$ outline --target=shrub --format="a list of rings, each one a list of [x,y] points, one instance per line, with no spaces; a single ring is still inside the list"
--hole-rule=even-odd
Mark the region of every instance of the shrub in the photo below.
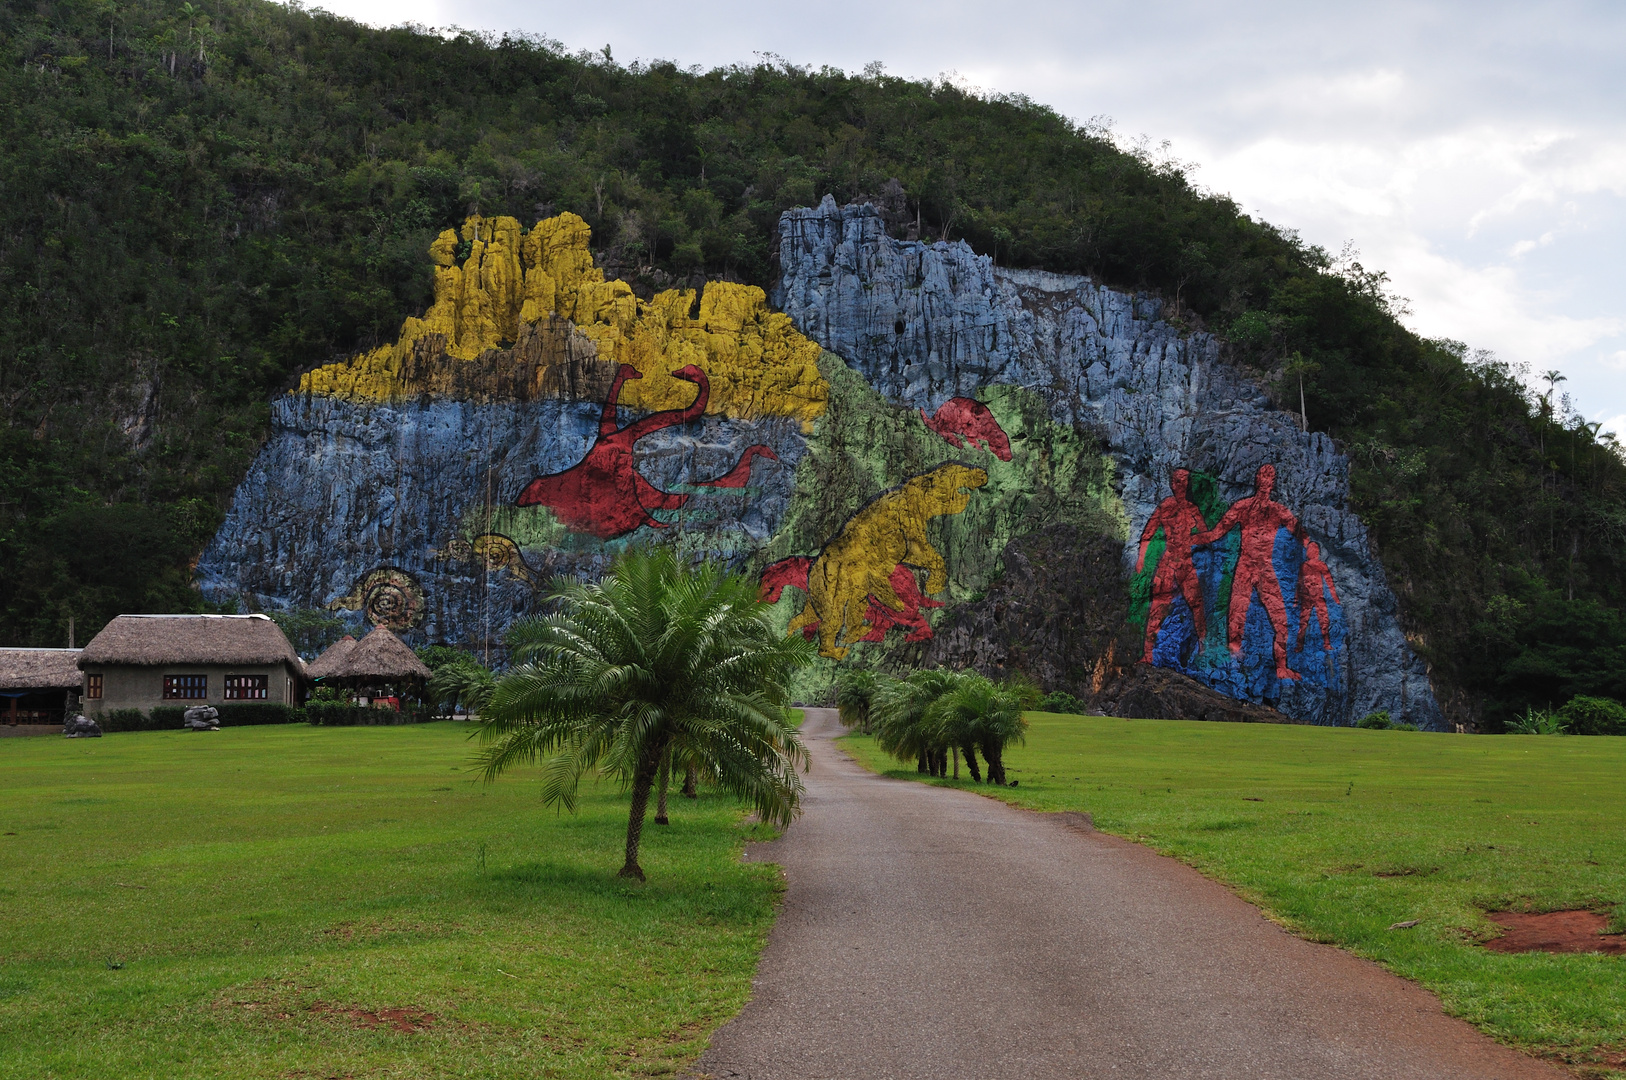
[[[1052,713],[1064,714],[1083,715],[1086,711],[1084,704],[1072,694],[1062,691],[1052,691],[1041,700],[1038,707],[1040,711]]]
[[[1381,710],[1369,713],[1360,719],[1356,724],[1357,728],[1380,730],[1390,729],[1394,726],[1391,722],[1389,711]]]
[[[299,708],[285,704],[265,702],[225,704],[216,706],[221,726],[246,726],[295,723],[303,721],[305,717]]]
[[[94,718],[105,733],[125,732],[145,730],[150,721],[140,709],[116,709],[96,714]]]
[[[185,708],[180,706],[157,706],[152,709],[148,715],[148,722],[141,730],[176,730],[181,728],[183,723]]]
[[[389,726],[422,722],[432,719],[429,710],[419,706],[407,705],[399,712],[393,709],[314,700],[307,703],[303,710],[305,718],[310,724],[318,726]]]
[[[1626,735],[1626,705],[1609,698],[1585,696],[1575,696],[1556,715],[1562,719],[1569,733],[1579,735]]]
[[[1546,735],[1564,735],[1568,726],[1566,718],[1557,712],[1527,708],[1524,715],[1513,720],[1506,725],[1507,732],[1511,734]]]

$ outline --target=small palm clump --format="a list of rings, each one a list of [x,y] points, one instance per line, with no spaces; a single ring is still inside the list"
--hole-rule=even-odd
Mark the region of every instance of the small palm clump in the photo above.
[[[918,771],[940,777],[947,776],[949,756],[956,751],[964,759],[973,781],[983,781],[978,754],[987,762],[987,782],[1003,785],[1007,782],[1002,753],[1007,746],[1024,741],[1027,724],[1023,711],[1034,707],[1038,698],[1037,690],[1024,680],[1013,680],[1002,686],[974,672],[952,672],[940,668],[915,672],[903,679],[883,679],[878,682],[870,709],[878,742],[884,750],[903,760],[916,759]]]
[[[838,678],[836,700],[839,716],[843,725],[854,728],[865,734],[872,733],[871,716],[872,706],[878,683],[876,674],[872,671],[860,668],[850,668],[843,671]]]
[[[544,800],[574,810],[581,777],[596,769],[631,786],[631,804],[622,877],[645,880],[638,859],[642,827],[652,791],[677,767],[745,800],[765,821],[787,825],[797,812],[803,787],[797,771],[808,759],[786,711],[789,673],[812,660],[812,646],[799,635],[785,636],[770,625],[753,581],[715,569],[685,570],[668,551],[626,554],[601,583],[565,583],[554,590],[557,613],[519,625],[508,638],[520,663],[499,680],[482,712],[483,772],[488,782],[515,765],[542,760]]]

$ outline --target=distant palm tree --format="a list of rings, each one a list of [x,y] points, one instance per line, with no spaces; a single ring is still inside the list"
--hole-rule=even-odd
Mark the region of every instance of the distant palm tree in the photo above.
[[[1036,688],[1026,681],[1002,687],[979,674],[965,673],[958,678],[954,687],[928,707],[925,718],[927,726],[944,742],[960,748],[974,780],[980,780],[975,751],[981,751],[988,768],[988,782],[999,785],[1006,784],[1006,772],[1003,763],[1003,750],[1012,743],[1025,741],[1027,725],[1023,711],[1035,705]]]
[[[865,734],[870,734],[872,704],[878,684],[877,675],[872,671],[861,668],[848,668],[838,675],[836,701],[841,722],[848,727],[855,727]]]
[[[901,760],[916,759],[918,771],[934,776],[946,776],[950,745],[928,720],[927,713],[931,706],[957,686],[961,675],[942,668],[915,671],[903,679],[879,678],[870,703],[870,715],[879,747]]]
[[[509,636],[521,664],[501,677],[483,713],[481,765],[488,782],[515,765],[543,761],[543,799],[574,811],[581,777],[595,769],[631,785],[631,803],[621,877],[645,880],[638,859],[643,820],[657,779],[673,765],[695,763],[707,780],[749,802],[764,821],[787,825],[798,810],[803,787],[796,770],[808,760],[785,709],[790,671],[811,662],[813,646],[798,635],[785,636],[769,623],[754,582],[713,568],[686,570],[667,550],[625,554],[605,579],[595,584],[570,583],[555,587],[556,614],[525,623]]]

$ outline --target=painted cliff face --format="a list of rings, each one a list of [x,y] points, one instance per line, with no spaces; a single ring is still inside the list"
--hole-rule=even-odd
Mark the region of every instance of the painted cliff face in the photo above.
[[[1159,503],[1140,530],[1129,622],[1142,632],[1141,662],[1177,670],[1236,698],[1277,703],[1285,683],[1303,682],[1327,694],[1340,693],[1347,629],[1331,571],[1291,510],[1273,498],[1277,469],[1268,463],[1258,468],[1252,493],[1227,505],[1218,497],[1214,478],[1182,468],[1170,473],[1170,494]]]
[[[722,282],[640,298],[593,266],[586,224],[568,214],[523,230],[513,218],[475,219],[435,241],[436,303],[385,347],[308,373],[297,391],[273,403],[273,433],[198,568],[206,594],[259,606],[324,608],[397,629],[413,641],[485,646],[529,612],[553,576],[596,577],[628,546],[656,542],[757,575],[786,633],[805,633],[832,663],[911,662],[962,606],[976,604],[1001,577],[1006,546],[1042,531],[1122,548],[1132,603],[1123,618],[1150,663],[1177,668],[1219,690],[1325,724],[1381,707],[1427,725],[1433,700],[1392,620],[1392,603],[1347,504],[1346,466],[1323,438],[1301,435],[1245,380],[1217,368],[1212,343],[1157,323],[1155,305],[1071,277],[1001,270],[959,245],[891,241],[872,210],[826,204],[783,217],[777,311],[760,289]]]

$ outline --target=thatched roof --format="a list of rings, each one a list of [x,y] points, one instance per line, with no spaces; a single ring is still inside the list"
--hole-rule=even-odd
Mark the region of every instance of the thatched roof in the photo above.
[[[378,626],[338,658],[324,677],[329,680],[359,680],[394,681],[414,678],[427,679],[432,675],[429,668],[397,637],[385,627]],[[329,655],[324,653],[318,664]]]
[[[301,674],[305,668],[279,627],[267,615],[122,615],[115,618],[85,646],[78,665],[99,664],[146,665],[194,664],[239,665],[285,663]]]
[[[82,650],[68,649],[0,648],[0,689],[67,689],[79,687],[83,681],[77,665]]]
[[[353,636],[346,634],[307,665],[307,674],[313,679],[330,677],[346,655],[358,644]]]

